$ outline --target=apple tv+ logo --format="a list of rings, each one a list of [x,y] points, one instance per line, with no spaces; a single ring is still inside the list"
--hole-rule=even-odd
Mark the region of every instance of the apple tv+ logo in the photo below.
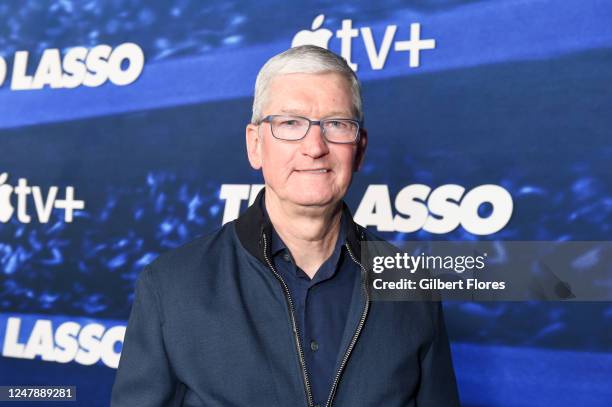
[[[75,194],[74,187],[69,186],[65,188],[64,199],[58,199],[57,195],[59,190],[58,186],[51,186],[48,191],[45,198],[39,186],[29,186],[26,178],[20,178],[16,187],[6,184],[8,177],[8,173],[0,173],[0,222],[5,223],[9,221],[15,213],[15,208],[11,200],[11,195],[15,194],[17,203],[16,208],[16,213],[18,221],[22,223],[30,223],[32,219],[28,206],[28,195],[32,195],[37,218],[40,223],[48,223],[53,209],[60,209],[64,210],[64,221],[68,223],[72,222],[74,211],[84,209],[85,204],[83,200],[75,199]]]
[[[409,55],[408,64],[410,68],[416,68],[420,66],[420,52],[435,49],[437,42],[433,39],[421,39],[421,23],[410,23],[410,36],[408,40],[394,40],[397,29],[397,25],[387,25],[382,40],[375,41],[371,27],[353,28],[351,19],[343,19],[341,29],[336,31],[336,37],[340,39],[341,54],[348,64],[354,71],[358,70],[359,65],[352,61],[352,51],[353,39],[361,36],[372,70],[379,70],[383,69],[392,45],[394,51],[399,52],[407,51]],[[333,31],[322,27],[325,16],[321,14],[314,18],[310,30],[299,31],[293,38],[291,47],[303,45],[315,45],[327,49],[329,42],[333,36]]]

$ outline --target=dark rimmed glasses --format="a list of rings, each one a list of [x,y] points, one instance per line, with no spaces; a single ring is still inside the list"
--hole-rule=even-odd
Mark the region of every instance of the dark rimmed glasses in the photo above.
[[[342,144],[356,143],[359,139],[360,122],[358,120],[342,118],[330,118],[319,120],[311,120],[302,116],[286,115],[269,115],[260,120],[259,124],[265,122],[270,123],[272,135],[277,139],[288,141],[297,141],[303,139],[307,134],[312,125],[320,125],[323,136],[328,142]]]

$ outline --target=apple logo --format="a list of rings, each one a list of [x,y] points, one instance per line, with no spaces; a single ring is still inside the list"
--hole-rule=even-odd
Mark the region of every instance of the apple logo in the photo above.
[[[14,209],[10,202],[10,195],[12,194],[13,188],[12,186],[4,184],[8,176],[7,172],[0,174],[0,222],[5,223],[10,219],[13,213]]]
[[[311,26],[311,30],[303,30],[298,32],[293,38],[291,46],[293,48],[302,45],[315,45],[323,48],[328,49],[328,43],[333,35],[332,31],[325,29],[319,29],[323,23],[325,16],[321,14],[314,18]]]

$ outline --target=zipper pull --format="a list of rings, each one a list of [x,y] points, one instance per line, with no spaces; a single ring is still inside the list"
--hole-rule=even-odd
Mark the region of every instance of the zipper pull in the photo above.
[[[259,240],[258,242],[260,247],[261,247],[263,243],[264,229],[262,224],[260,227],[260,231]]]

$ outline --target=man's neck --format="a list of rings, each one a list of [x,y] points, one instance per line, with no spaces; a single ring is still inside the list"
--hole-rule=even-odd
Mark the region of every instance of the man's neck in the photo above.
[[[334,250],[341,226],[342,206],[341,201],[329,207],[306,208],[284,203],[273,193],[266,189],[265,200],[266,210],[274,228],[291,253],[296,264],[312,279],[319,268],[330,256]]]

